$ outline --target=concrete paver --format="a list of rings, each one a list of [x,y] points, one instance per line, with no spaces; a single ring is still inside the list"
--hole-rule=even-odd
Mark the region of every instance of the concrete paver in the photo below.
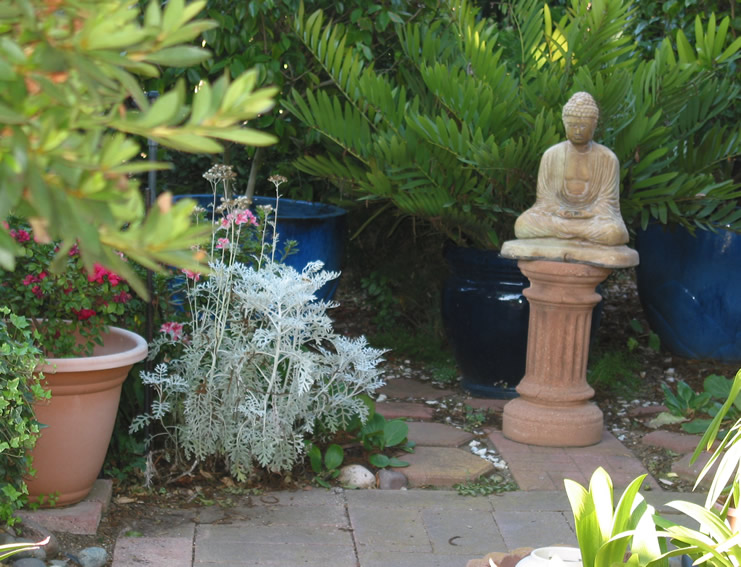
[[[493,473],[495,469],[491,463],[465,450],[448,447],[428,447],[423,446],[415,448],[415,453],[405,454],[400,458],[411,464],[403,470],[408,479],[410,487],[434,486],[439,487],[451,487],[459,483],[477,479],[483,475]]]
[[[192,548],[193,542],[192,538],[163,537],[159,538],[143,537],[121,537],[116,542],[113,559],[112,567],[181,567],[192,564]]]
[[[500,430],[489,433],[489,438],[508,465],[515,480],[521,490],[563,490],[563,480],[567,478],[586,485],[597,467],[602,466],[610,475],[615,487],[626,487],[634,478],[648,472],[639,460],[608,432],[604,430],[602,441],[596,445],[588,447],[565,448],[555,447],[542,447],[518,443],[505,438]],[[654,489],[660,488],[655,479],[649,475],[644,483]]]
[[[21,510],[17,514],[20,518],[33,521],[49,530],[53,531],[84,535],[89,534],[95,534],[103,514],[111,500],[112,488],[112,481],[108,479],[97,479],[89,495],[82,501],[74,505],[61,508],[56,508],[33,510]]]

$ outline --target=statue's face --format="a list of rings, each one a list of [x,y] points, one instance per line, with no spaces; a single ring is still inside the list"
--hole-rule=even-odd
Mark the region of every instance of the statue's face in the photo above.
[[[596,120],[589,117],[580,117],[566,116],[564,119],[564,125],[567,137],[573,144],[585,144],[591,141],[596,127]]]

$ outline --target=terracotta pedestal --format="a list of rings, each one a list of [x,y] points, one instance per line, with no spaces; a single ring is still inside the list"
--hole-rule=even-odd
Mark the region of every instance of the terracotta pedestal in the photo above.
[[[594,390],[587,384],[586,377],[592,309],[602,297],[594,290],[611,273],[612,269],[585,264],[543,260],[519,260],[518,265],[532,285],[523,292],[530,304],[529,328],[525,376],[516,389],[520,397],[509,402],[504,408],[503,423],[503,434],[514,441],[543,446],[577,447],[595,444],[602,440],[603,416],[601,410],[588,400],[594,395]]]

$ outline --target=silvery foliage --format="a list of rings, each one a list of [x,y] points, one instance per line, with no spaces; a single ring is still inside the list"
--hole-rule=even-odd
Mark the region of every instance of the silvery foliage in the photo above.
[[[335,334],[326,311],[333,304],[315,300],[315,294],[326,282],[337,277],[337,273],[323,271],[321,262],[311,263],[300,273],[291,267],[268,260],[258,269],[238,263],[229,266],[221,262],[211,263],[212,274],[190,290],[190,299],[207,306],[192,323],[180,358],[156,365],[154,372],[142,372],[143,382],[153,387],[157,395],[150,414],[137,417],[132,426],[135,431],[151,420],[161,420],[176,407],[179,420],[174,433],[187,454],[200,460],[213,455],[225,457],[234,476],[242,476],[257,465],[274,472],[290,470],[303,452],[305,438],[313,433],[314,424],[319,421],[331,432],[346,426],[354,415],[367,419],[367,407],[357,396],[383,386],[378,366],[383,351],[369,347],[363,337],[352,339]],[[160,337],[152,346],[155,353],[171,339]]]
[[[151,345],[151,359],[166,345],[178,346],[179,356],[159,365],[151,372],[141,372],[143,382],[154,389],[155,394],[150,413],[136,417],[130,429],[135,432],[154,420],[164,423],[169,414],[172,424],[165,427],[188,456],[201,460],[210,456],[224,457],[234,477],[243,478],[257,466],[276,472],[290,470],[304,451],[304,439],[312,434],[317,422],[331,433],[345,426],[357,415],[365,422],[369,409],[357,396],[371,392],[384,384],[378,367],[383,351],[369,347],[364,338],[347,338],[334,333],[327,309],[337,304],[315,300],[317,290],[340,274],[322,270],[322,262],[309,263],[301,273],[262,254],[252,267],[232,260],[234,255],[222,254],[222,259],[210,262],[211,274],[187,287],[192,319],[183,329],[183,337],[162,334]]]

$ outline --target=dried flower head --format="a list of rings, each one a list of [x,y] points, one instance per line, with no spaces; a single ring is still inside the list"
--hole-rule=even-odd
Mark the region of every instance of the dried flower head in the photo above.
[[[227,181],[236,179],[237,175],[233,170],[231,165],[219,164],[214,164],[208,171],[203,174],[204,178],[211,183],[217,183],[221,181]]]
[[[268,178],[268,180],[275,186],[276,190],[281,184],[286,182],[287,180],[288,179],[283,176],[279,175],[273,175]]]

